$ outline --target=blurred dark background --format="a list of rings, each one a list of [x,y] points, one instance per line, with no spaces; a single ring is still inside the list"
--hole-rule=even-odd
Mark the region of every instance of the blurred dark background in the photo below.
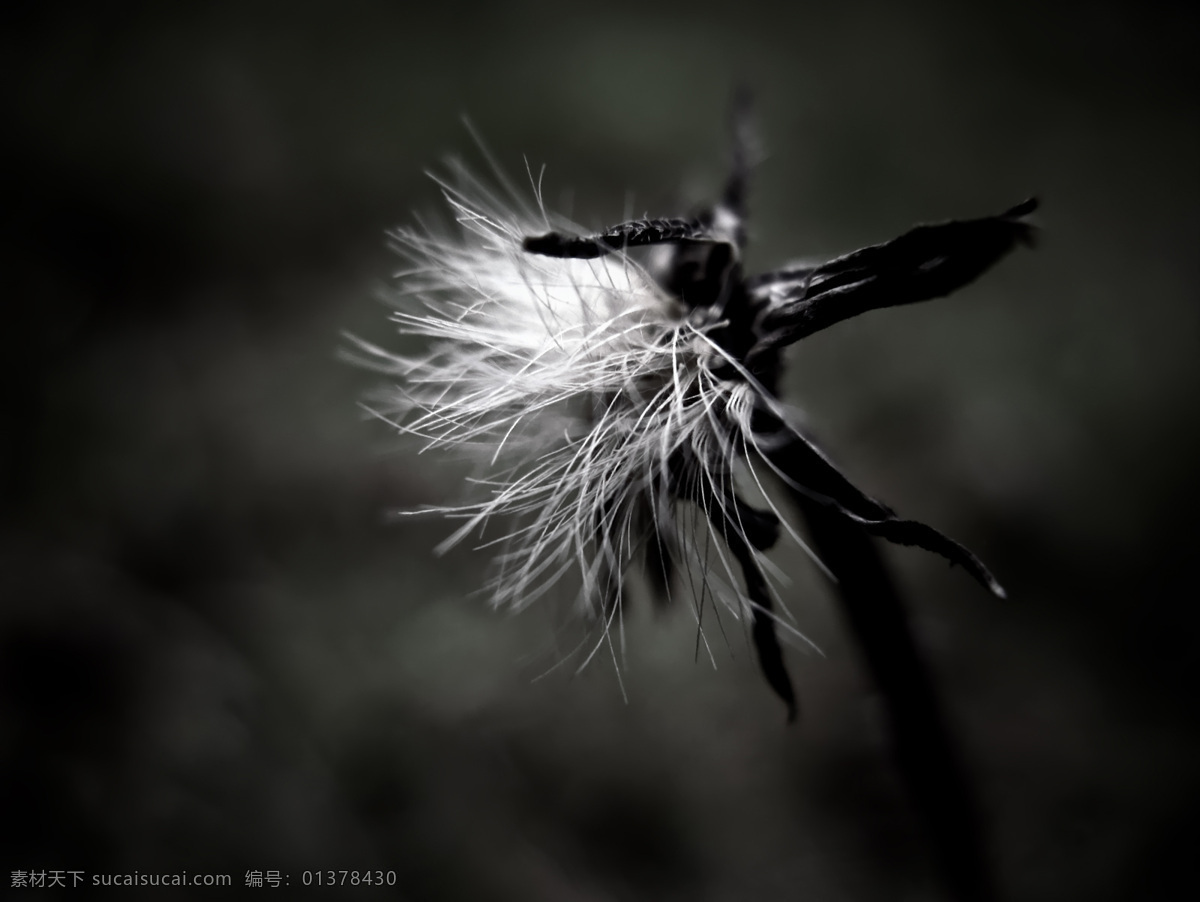
[[[410,4],[347,0],[343,3],[15,4],[1,12],[4,158],[0,471],[0,836],[5,869],[246,871],[345,868],[396,870],[396,888],[344,891],[416,899],[744,899],[879,900],[935,898],[921,838],[884,749],[877,704],[827,591],[794,548],[776,551],[792,612],[825,654],[787,653],[803,702],[803,722],[789,729],[736,628],[712,666],[694,658],[694,624],[687,612],[630,615],[625,704],[610,663],[533,680],[555,661],[553,612],[495,613],[476,595],[487,560],[466,550],[435,558],[445,523],[386,520],[390,509],[458,496],[454,473],[398,444],[355,405],[378,378],[338,362],[341,331],[391,341],[378,291],[394,268],[382,232],[438,205],[424,170],[452,151],[479,158],[460,116],[466,113],[510,173],[546,165],[546,202],[595,227],[634,209],[669,215],[717,190],[725,161],[725,102],[738,79],[756,89],[766,158],[755,175],[752,269],[889,239],[916,221],[995,213],[1035,191],[1043,198],[1044,239],[951,300],[871,314],[796,347],[787,392],[863,488],[966,542],[992,566],[1012,596],[1002,604],[928,554],[889,550],[986,805],[1007,899],[1132,900],[1165,898],[1200,843],[1196,576],[1200,370],[1200,128],[1194,15],[1163,4],[835,4],[820,8],[701,2],[665,9],[588,3]]]

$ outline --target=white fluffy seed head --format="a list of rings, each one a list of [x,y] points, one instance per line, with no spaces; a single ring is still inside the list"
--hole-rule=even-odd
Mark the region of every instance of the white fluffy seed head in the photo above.
[[[744,465],[756,390],[750,383],[720,379],[711,372],[724,358],[705,332],[715,324],[693,324],[678,301],[665,295],[644,268],[622,252],[589,260],[560,259],[523,252],[522,238],[571,225],[547,216],[535,188],[536,207],[499,197],[460,165],[453,166],[454,182],[439,180],[458,225],[442,232],[427,228],[393,232],[394,245],[412,265],[400,275],[394,317],[402,332],[427,338],[428,350],[421,356],[403,358],[363,344],[379,364],[401,378],[375,412],[426,447],[465,451],[478,465],[471,500],[435,510],[465,521],[439,548],[444,551],[474,534],[496,549],[496,572],[489,586],[493,603],[519,609],[549,592],[574,572],[577,606],[588,615],[603,615],[604,635],[620,610],[623,574],[651,535],[667,542],[679,565],[698,565],[700,594],[721,599],[738,617],[750,611],[729,557],[710,534],[715,517],[694,512],[681,516],[679,494],[712,499],[730,498],[733,477]],[[680,460],[690,461],[686,474],[677,472]]]

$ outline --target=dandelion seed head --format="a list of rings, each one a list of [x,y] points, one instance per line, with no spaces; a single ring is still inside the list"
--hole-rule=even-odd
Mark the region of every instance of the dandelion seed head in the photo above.
[[[455,161],[440,184],[454,224],[398,229],[390,236],[408,266],[398,274],[393,317],[400,331],[423,339],[424,352],[406,357],[359,342],[373,365],[399,378],[376,403],[375,413],[427,450],[458,453],[474,465],[463,500],[429,509],[462,522],[437,548],[442,552],[469,540],[492,552],[495,566],[486,588],[494,605],[520,609],[547,595],[568,596],[585,619],[602,627],[584,666],[621,625],[626,573],[639,555],[653,588],[669,597],[680,573],[688,574],[699,643],[705,639],[704,608],[724,609],[747,622],[764,676],[794,717],[796,705],[776,630],[807,640],[775,612],[782,607],[769,578],[776,570],[762,556],[784,532],[833,579],[775,504],[763,481],[775,476],[797,506],[898,544],[920,546],[960,565],[997,595],[1002,589],[972,552],[923,523],[899,518],[890,508],[858,489],[817,447],[777,396],[784,346],[867,310],[941,297],[970,282],[1033,233],[1026,219],[1037,203],[1029,200],[997,216],[916,227],[898,238],[821,263],[800,263],[748,277],[741,266],[749,147],[745,122],[738,121],[732,170],[719,202],[691,218],[631,220],[590,236],[545,209],[538,178],[522,193],[493,164],[495,188]],[[765,511],[741,500],[746,486],[756,489]]]
[[[495,551],[496,571],[488,586],[493,604],[520,609],[550,592],[571,572],[578,577],[577,608],[592,617],[621,593],[620,576],[651,533],[679,542],[677,553],[701,554],[702,539],[677,526],[670,487],[682,477],[702,483],[729,483],[742,453],[737,437],[754,407],[751,388],[713,375],[722,358],[705,335],[717,322],[707,311],[691,312],[661,289],[644,264],[624,252],[583,260],[526,254],[521,239],[547,227],[544,210],[503,202],[460,167],[456,184],[441,183],[456,220],[454,229],[406,229],[392,232],[393,245],[412,265],[400,277],[394,319],[402,331],[429,340],[427,353],[409,359],[385,354],[389,369],[404,376],[375,409],[425,448],[460,451],[475,462],[474,499],[436,509],[464,523],[438,547],[442,552],[473,537]],[[702,465],[703,472],[673,472],[681,453]],[[728,589],[723,596],[735,609],[746,600]]]

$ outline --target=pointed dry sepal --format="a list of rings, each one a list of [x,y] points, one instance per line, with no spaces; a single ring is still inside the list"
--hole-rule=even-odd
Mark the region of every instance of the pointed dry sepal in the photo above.
[[[749,543],[738,526],[729,522],[713,523],[741,567],[746,588],[746,596],[753,605],[751,635],[762,672],[769,686],[786,705],[788,722],[794,722],[798,712],[797,697],[783,658],[782,648],[777,633],[773,602],[765,577]]]
[[[865,248],[813,267],[794,267],[754,278],[749,286],[753,297],[765,306],[760,325],[764,346],[777,347],[792,343],[825,328],[869,310],[912,303],[948,295],[979,277],[1020,243],[1033,244],[1035,227],[1025,219],[1037,208],[1036,198],[1031,198],[997,216],[919,226],[891,241]]]
[[[959,566],[997,597],[1005,597],[1004,590],[980,559],[964,546],[924,523],[898,518],[890,508],[858,489],[810,442],[794,430],[777,421],[772,425],[773,413],[761,412],[760,422],[768,431],[769,438],[760,444],[759,450],[770,465],[786,482],[794,497],[807,499],[808,503],[825,507],[860,526],[866,532],[895,544],[918,547],[939,555],[953,565]]]
[[[619,224],[600,233],[588,236],[574,236],[552,231],[540,236],[525,237],[522,244],[524,251],[541,256],[578,259],[592,259],[620,250],[677,241],[701,239],[708,237],[708,226],[696,219],[669,218],[635,220]]]
[[[730,483],[716,480],[702,485],[693,483],[680,497],[694,502],[704,511],[715,533],[719,535],[740,566],[745,584],[745,596],[751,610],[751,635],[761,670],[769,686],[786,705],[788,723],[794,722],[798,713],[797,697],[783,658],[782,646],[779,641],[773,600],[764,574],[754,552],[766,550],[774,545],[779,536],[780,522],[774,512],[758,510],[739,497]]]
[[[747,214],[747,201],[749,174],[761,153],[754,123],[752,94],[746,86],[740,86],[734,91],[730,112],[731,156],[729,172],[718,204],[711,215],[714,222],[724,218],[730,220],[732,236],[738,248],[744,248],[746,241],[746,232],[744,224]]]

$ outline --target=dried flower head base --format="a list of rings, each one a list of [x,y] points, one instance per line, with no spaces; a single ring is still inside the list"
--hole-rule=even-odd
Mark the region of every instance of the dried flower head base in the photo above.
[[[604,627],[587,660],[607,643],[621,615],[626,574],[636,563],[664,598],[677,591],[681,568],[692,576],[698,624],[707,598],[746,618],[764,676],[795,717],[796,700],[776,632],[781,625],[760,554],[778,542],[782,527],[808,551],[771,501],[762,477],[772,473],[808,519],[839,523],[898,544],[920,546],[960,566],[998,596],[1004,591],[976,556],[932,527],[902,517],[853,485],[804,433],[778,398],[784,348],[809,335],[868,310],[944,296],[973,280],[1033,233],[1025,218],[1037,205],[1030,199],[996,216],[916,227],[898,238],[818,264],[801,264],[751,276],[744,271],[746,185],[752,146],[744,100],[735,104],[733,167],[718,203],[690,218],[638,219],[586,236],[545,212],[537,185],[534,208],[497,172],[498,192],[453,163],[454,180],[439,179],[459,227],[447,234],[426,228],[393,232],[395,247],[413,263],[401,276],[397,319],[402,331],[434,340],[424,356],[402,357],[363,344],[377,365],[402,378],[375,411],[428,447],[466,450],[480,462],[476,501],[437,510],[466,521],[440,548],[447,549],[501,516],[510,528],[483,544],[499,546],[490,592],[495,603],[520,608],[550,591],[572,570],[578,577],[577,607]],[[768,509],[758,509],[741,498],[744,485],[760,488]],[[826,567],[836,581],[848,575]]]

